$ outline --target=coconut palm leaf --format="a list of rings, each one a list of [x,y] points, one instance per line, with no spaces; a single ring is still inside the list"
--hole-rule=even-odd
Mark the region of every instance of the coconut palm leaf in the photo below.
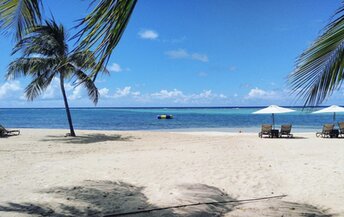
[[[94,55],[94,53],[89,50],[83,50],[81,51],[77,51],[72,53],[69,57],[69,62],[72,62],[75,66],[79,68],[86,69],[94,68],[96,65],[96,59]]]
[[[295,70],[289,75],[289,79],[293,92],[297,94],[298,97],[304,100],[305,104],[313,106],[321,103],[332,94],[334,90],[340,88],[343,81],[344,57],[344,4],[335,14],[333,21],[328,24],[320,36],[306,51],[301,54],[297,61]]]
[[[17,59],[9,64],[8,69],[6,75],[5,74],[6,79],[15,79],[22,76],[26,76],[30,75],[33,76],[43,74],[47,72],[47,70],[53,71],[56,64],[56,60],[52,58],[37,58],[33,57],[27,58],[23,57]]]
[[[16,40],[20,40],[27,32],[29,28],[35,26],[40,23],[41,17],[41,11],[42,5],[40,0],[2,0],[0,3],[0,28],[3,32],[8,33],[11,29],[15,31]]]
[[[77,49],[88,49],[92,47],[92,46],[96,46],[95,52],[96,58],[99,58],[99,62],[93,75],[96,78],[98,72],[101,71],[103,66],[106,65],[111,55],[113,50],[118,43],[125,29],[136,4],[137,0],[101,0],[95,7],[95,8],[90,14],[80,21],[77,27],[83,28],[72,38],[78,38],[81,42]],[[94,4],[97,1],[93,1]]]
[[[51,83],[56,74],[53,73],[46,73],[41,74],[34,79],[30,83],[25,89],[26,98],[31,101],[33,100],[43,92],[46,90],[46,89]]]
[[[37,55],[37,54],[45,56],[58,56],[65,55],[68,50],[68,46],[65,41],[66,41],[65,37],[67,37],[64,29],[62,25],[58,25],[53,21],[45,21],[45,25],[41,25],[32,28],[30,33],[28,33],[25,37],[16,44],[14,48],[12,54],[16,53],[20,51],[26,56],[33,54]]]
[[[87,74],[80,70],[74,71],[77,78],[81,83],[77,84],[79,85],[82,84],[87,89],[89,98],[95,103],[93,104],[97,104],[99,96],[99,93],[97,88],[91,77],[90,78]]]

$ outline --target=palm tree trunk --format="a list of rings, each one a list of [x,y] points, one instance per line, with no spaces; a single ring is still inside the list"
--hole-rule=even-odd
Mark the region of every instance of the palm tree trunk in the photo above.
[[[70,111],[68,103],[66,94],[64,84],[64,78],[62,72],[60,75],[60,85],[64,101],[67,117],[69,123],[70,131],[70,136],[71,136],[75,137],[76,135],[74,131],[74,129],[73,125]]]

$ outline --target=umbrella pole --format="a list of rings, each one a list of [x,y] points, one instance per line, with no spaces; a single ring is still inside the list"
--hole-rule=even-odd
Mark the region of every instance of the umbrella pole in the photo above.
[[[275,122],[274,113],[272,113],[273,125],[273,129],[275,129]]]
[[[335,124],[336,114],[334,111],[333,117],[333,121]]]

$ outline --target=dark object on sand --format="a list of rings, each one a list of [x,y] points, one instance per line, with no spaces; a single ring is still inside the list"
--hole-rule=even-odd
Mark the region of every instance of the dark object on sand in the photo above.
[[[331,137],[331,134],[334,129],[334,124],[324,124],[323,127],[322,132],[317,132],[316,135],[317,137],[321,137],[320,136],[324,138],[325,137]]]
[[[261,128],[261,132],[258,133],[260,134],[258,134],[260,138],[263,138],[263,135],[266,135],[271,138],[272,136],[272,125],[270,124],[263,124]]]
[[[292,138],[293,136],[293,134],[291,134],[292,125],[290,124],[283,124],[285,125],[281,125],[281,129],[279,135],[279,137],[281,137],[285,136],[289,138]]]
[[[0,126],[0,137],[5,137],[14,135],[18,135],[20,134],[20,130],[8,130],[1,125]]]

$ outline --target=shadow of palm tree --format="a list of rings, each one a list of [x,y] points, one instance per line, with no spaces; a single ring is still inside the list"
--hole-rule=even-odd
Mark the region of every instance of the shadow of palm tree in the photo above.
[[[100,142],[113,141],[131,141],[134,139],[138,139],[137,137],[129,136],[124,137],[121,135],[115,134],[109,135],[103,134],[97,133],[99,134],[87,134],[75,137],[70,137],[54,136],[50,135],[45,139],[40,140],[43,141],[52,141],[65,143],[84,144],[96,143]]]
[[[40,204],[24,203],[9,203],[0,206],[0,212],[22,213],[26,214],[42,216],[64,217],[69,216],[112,216],[122,213],[133,212],[150,209],[156,209],[158,207],[148,202],[148,198],[142,193],[143,187],[136,186],[123,182],[99,181],[85,181],[82,186],[66,187],[58,187],[40,191],[40,193],[52,194],[56,197],[65,201],[64,203],[53,204],[51,203]],[[232,204],[208,205],[203,205],[186,207],[179,209],[165,209],[157,211],[136,214],[135,216],[186,216],[190,217],[197,216],[220,216],[224,213],[228,212],[235,206]],[[218,201],[219,200],[234,200],[225,193],[214,187],[200,184],[188,185],[178,186],[180,193],[177,200],[186,203]]]
[[[298,203],[285,201],[278,199],[269,199],[271,200],[266,200],[251,202],[245,202],[241,203],[240,208],[234,212],[233,211],[233,216],[239,217],[250,216],[274,216],[295,217],[331,217],[336,215],[328,214],[328,210],[322,209],[315,206],[303,203]]]
[[[143,193],[144,187],[135,186],[124,182],[100,181],[95,181],[87,180],[81,186],[63,187],[57,187],[45,190],[42,190],[38,193],[51,194],[61,202],[41,203],[15,203],[11,202],[0,206],[0,215],[8,213],[19,213],[40,216],[65,217],[70,216],[133,216],[137,217],[180,216],[193,217],[222,216],[226,214],[226,216],[259,216],[318,217],[331,217],[331,215],[311,205],[287,202],[275,199],[273,200],[258,200],[254,202],[250,202],[238,201],[219,189],[215,187],[202,184],[188,184],[176,186],[176,188],[171,190],[174,195],[165,197],[173,197],[172,201],[173,205],[165,207],[159,207],[150,203],[148,199]],[[228,203],[217,203],[222,201],[232,201]],[[174,205],[183,205],[176,208]],[[153,210],[146,213],[145,210]]]

